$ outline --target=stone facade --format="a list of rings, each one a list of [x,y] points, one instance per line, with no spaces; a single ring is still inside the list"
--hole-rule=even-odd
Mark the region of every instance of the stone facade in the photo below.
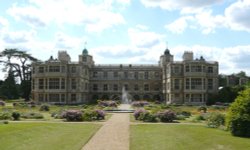
[[[205,61],[203,57],[193,60],[193,52],[185,52],[183,56],[183,61],[174,61],[173,54],[172,56],[167,48],[157,64],[152,64],[148,65],[142,64],[128,64],[106,65],[102,64],[98,65],[94,63],[92,56],[88,54],[88,50],[84,49],[77,62],[71,62],[70,58],[66,51],[58,51],[58,60],[51,57],[48,61],[42,62],[37,62],[32,64],[32,95],[33,99],[40,102],[57,103],[69,104],[84,103],[90,103],[95,101],[98,99],[109,100],[120,100],[122,95],[122,89],[125,89],[129,94],[129,99],[134,100],[152,100],[165,101],[166,103],[187,104],[204,104],[209,96],[212,94],[217,93],[218,87],[218,63],[216,62]]]

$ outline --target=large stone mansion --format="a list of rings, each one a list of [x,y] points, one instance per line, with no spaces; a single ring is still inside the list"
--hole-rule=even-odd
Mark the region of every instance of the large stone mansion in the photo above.
[[[113,64],[108,65],[104,64],[96,65],[93,60],[92,56],[88,54],[87,49],[84,49],[79,57],[78,62],[72,62],[70,57],[66,51],[59,51],[57,60],[50,56],[50,59],[44,62],[37,62],[32,64],[32,98],[37,101],[41,102],[54,103],[74,104],[83,103],[90,103],[99,99],[106,100],[120,100],[122,95],[122,89],[125,89],[129,94],[129,98],[132,100],[154,100],[163,101],[167,103],[184,104],[205,104],[209,96],[210,96],[218,92],[218,62],[212,61],[206,61],[202,56],[198,59],[193,59],[193,52],[184,52],[182,61],[174,61],[174,56],[170,54],[169,48],[165,50],[164,54],[160,56],[160,60],[158,64],[152,64],[148,65],[140,64]]]

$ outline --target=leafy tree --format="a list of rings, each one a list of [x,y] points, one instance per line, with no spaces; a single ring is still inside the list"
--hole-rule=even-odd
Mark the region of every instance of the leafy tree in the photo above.
[[[19,81],[20,79],[21,87],[21,94],[24,99],[25,97],[25,100],[29,100],[30,93],[31,89],[31,62],[36,61],[38,60],[29,54],[24,51],[23,51],[16,49],[6,49],[0,53],[0,63],[4,64],[5,66],[4,71],[12,69],[11,70],[13,71],[14,75],[14,77],[18,77]]]
[[[227,126],[231,133],[236,136],[250,137],[250,97],[250,88],[245,89],[247,90],[242,91],[238,97],[236,99],[234,103],[230,106],[229,111],[227,117]]]
[[[1,97],[7,98],[10,99],[15,99],[19,98],[19,94],[15,79],[12,71],[10,69],[8,76],[2,84],[0,88],[0,93]]]

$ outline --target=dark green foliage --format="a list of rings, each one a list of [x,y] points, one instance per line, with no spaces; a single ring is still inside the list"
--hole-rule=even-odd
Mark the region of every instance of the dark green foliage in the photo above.
[[[15,99],[19,98],[19,94],[18,90],[17,86],[18,87],[16,83],[15,78],[12,71],[10,69],[8,76],[4,81],[0,88],[0,96],[4,97],[8,99]]]
[[[20,113],[15,111],[16,112],[12,112],[12,116],[13,120],[19,120],[21,116],[21,114]]]
[[[93,121],[95,117],[97,114],[95,112],[88,110],[89,111],[84,111],[83,115],[82,116],[82,120],[85,121]]]
[[[181,115],[185,117],[186,117],[186,118],[191,116],[191,112],[185,111],[184,111],[177,112],[177,115]]]
[[[218,112],[213,112],[209,114],[207,120],[206,118],[208,127],[215,128],[217,128],[224,125],[225,123],[225,115]]]
[[[45,104],[41,105],[39,110],[42,111],[49,111],[50,109],[49,105],[48,104]]]
[[[158,120],[157,119],[157,115],[155,114],[153,114],[149,112],[144,112],[143,114],[142,112],[138,118],[138,120],[140,120],[146,122],[157,122]]]
[[[205,113],[207,112],[207,108],[204,106],[200,106],[199,108],[198,106],[198,111],[203,111],[201,112]]]
[[[207,104],[210,105],[212,105],[216,103],[216,102],[229,103],[233,102],[236,98],[237,97],[239,92],[245,89],[245,86],[241,86],[237,85],[238,86],[228,86],[224,87],[221,89],[219,91],[217,95],[211,95],[209,96]]]
[[[36,61],[38,60],[27,53],[27,52],[16,49],[4,49],[0,54],[0,63],[4,64],[5,68],[3,69],[13,71],[15,77],[18,77],[21,83],[21,86],[20,91],[23,98],[28,101],[30,97],[31,85],[31,62]],[[18,60],[20,62],[15,62]]]
[[[43,119],[44,117],[42,114],[34,112],[29,112],[21,114],[21,118],[30,119]]]
[[[234,103],[231,104],[227,117],[227,126],[231,133],[236,136],[249,137],[250,137],[250,88],[245,89],[247,90],[242,91],[236,99]]]
[[[105,119],[105,112],[102,110],[85,110],[83,113],[82,118],[83,116],[83,121],[90,121],[97,120],[101,120]]]
[[[11,119],[11,114],[8,112],[0,112],[0,120],[7,120]]]

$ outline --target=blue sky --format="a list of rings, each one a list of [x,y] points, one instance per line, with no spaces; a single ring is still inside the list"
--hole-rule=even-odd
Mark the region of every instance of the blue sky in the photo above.
[[[146,64],[157,63],[167,46],[175,57],[174,60],[180,60],[184,51],[193,51],[196,57],[204,56],[206,60],[212,60],[219,61],[220,73],[229,74],[238,72],[242,70],[246,72],[250,76],[250,12],[250,0],[244,0],[159,0],[54,0],[0,0],[0,50],[7,48],[17,48],[28,51],[31,54],[41,60],[47,60],[50,55],[57,56],[58,50],[67,50],[73,61],[77,61],[79,55],[84,47],[84,43],[87,42],[87,48],[93,57],[96,64],[123,63],[141,63]],[[0,79],[4,78],[4,73],[0,73]]]

